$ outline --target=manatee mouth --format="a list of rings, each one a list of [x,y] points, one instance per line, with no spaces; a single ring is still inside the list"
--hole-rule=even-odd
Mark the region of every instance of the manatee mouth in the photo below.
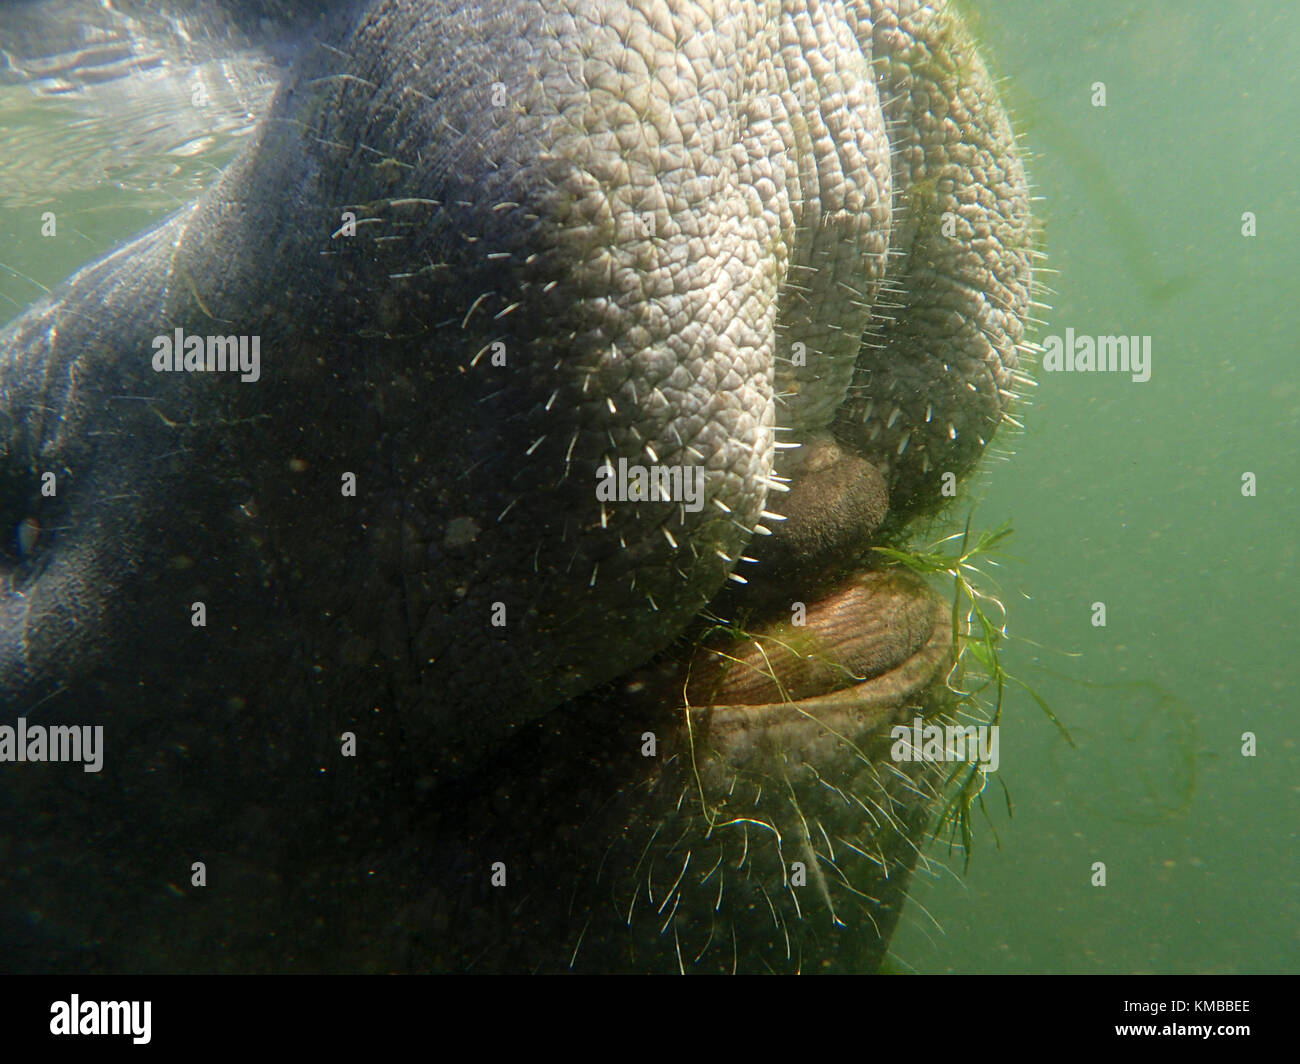
[[[707,706],[712,728],[733,731],[782,721],[848,713],[860,725],[878,724],[895,707],[916,697],[939,678],[952,653],[952,626],[949,608],[922,580],[910,573],[875,571],[871,546],[890,514],[885,478],[876,462],[824,432],[810,435],[786,468],[792,474],[780,521],[770,536],[755,549],[753,581],[719,595],[710,609],[746,620],[700,641],[689,664],[684,692],[686,706]]]
[[[954,656],[950,607],[920,579],[907,572],[855,572],[832,592],[781,617],[767,616],[741,634],[703,640],[691,659],[682,710],[704,804],[709,804],[708,791],[731,793],[740,777],[775,787],[776,794],[818,795],[827,787],[853,805],[850,796],[863,786],[862,775],[877,779],[886,768],[880,742],[896,724],[913,715],[934,712]],[[774,826],[788,810],[772,810]],[[869,833],[879,833],[885,826],[875,819]],[[858,822],[855,833],[869,825]]]
[[[660,941],[664,970],[732,971],[805,969],[876,970],[900,915],[931,811],[944,785],[944,768],[934,763],[891,760],[891,728],[948,709],[945,679],[954,657],[950,607],[917,576],[901,571],[857,571],[794,610],[769,607],[750,614],[744,626],[722,625],[696,633],[691,651],[666,656],[632,677],[617,699],[584,719],[597,729],[614,713],[649,705],[677,705],[658,719],[659,749],[654,759],[610,757],[626,783],[615,802],[595,815],[593,836],[608,840],[592,889],[594,912],[605,904],[632,931],[628,943]],[[576,931],[572,968],[599,970],[606,944],[593,944]]]
[[[710,707],[692,711],[707,716],[711,728],[721,734],[838,716],[856,722],[857,727],[879,726],[899,704],[913,698],[938,679],[952,652],[951,619],[947,605],[919,579],[903,572],[857,572],[829,594],[809,604],[795,603],[786,618],[761,620],[752,631],[722,647],[702,642],[692,663],[686,690],[688,706]]]

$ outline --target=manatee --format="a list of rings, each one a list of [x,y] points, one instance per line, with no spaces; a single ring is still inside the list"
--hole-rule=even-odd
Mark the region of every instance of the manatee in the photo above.
[[[101,769],[38,758],[0,761],[0,957],[16,971],[872,971],[885,954],[945,774],[941,766],[890,760],[888,728],[945,709],[954,644],[949,606],[919,578],[876,566],[871,547],[942,505],[943,485],[970,473],[1017,396],[1031,288],[1032,225],[1024,167],[991,78],[951,8],[902,0],[368,0],[316,9],[290,3],[112,6],[132,22],[123,55],[98,38],[41,54],[3,37],[6,79],[132,77],[142,25],[169,26],[189,40],[257,42],[280,84],[243,151],[198,200],[73,276],[0,332],[0,437],[7,546],[0,609],[0,724],[15,729],[102,728]]]

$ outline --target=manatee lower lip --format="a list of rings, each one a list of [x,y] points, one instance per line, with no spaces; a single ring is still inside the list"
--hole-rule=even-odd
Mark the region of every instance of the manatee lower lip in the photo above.
[[[763,913],[750,957],[770,966],[799,962],[804,949],[874,969],[898,918],[926,819],[943,777],[933,764],[890,761],[889,729],[914,714],[929,715],[944,708],[943,680],[953,655],[950,607],[918,577],[906,572],[860,572],[806,606],[799,626],[788,613],[772,613],[726,641],[713,635],[695,649],[688,680],[674,673],[684,703],[663,735],[661,758],[613,815],[631,852],[632,875],[601,885],[623,903],[622,916],[630,925],[642,900],[641,934],[663,934],[670,925],[681,952],[697,966],[728,970],[732,930],[742,914]]]
[[[719,649],[705,649],[694,664],[686,690],[691,730],[715,756],[739,769],[768,754],[794,754],[811,763],[838,756],[839,742],[849,750],[887,724],[942,678],[952,657],[951,619],[947,604],[920,579],[902,572],[862,572],[831,594],[807,606],[803,625],[782,620],[759,628],[748,640]]]
[[[951,640],[944,630],[936,628],[934,635],[917,654],[898,667],[880,675],[837,691],[793,701],[758,704],[730,704],[690,708],[693,717],[707,718],[714,735],[776,728],[791,729],[814,727],[827,728],[845,725],[854,730],[871,730],[888,721],[911,698],[918,696],[939,679],[951,653]]]
[[[759,706],[825,698],[847,688],[864,700],[904,697],[928,683],[951,644],[951,621],[944,603],[924,582],[908,573],[870,571],[857,573],[823,597],[809,603],[791,602],[781,607],[782,612],[755,625],[748,637],[723,647],[706,646],[692,666],[686,695],[690,704]]]

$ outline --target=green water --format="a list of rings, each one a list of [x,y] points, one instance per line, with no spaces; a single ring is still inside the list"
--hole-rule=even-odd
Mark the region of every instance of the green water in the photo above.
[[[1006,663],[1047,697],[1079,742],[1071,751],[1028,697],[1012,695],[1003,724],[1000,773],[1016,805],[1013,819],[991,802],[1000,848],[983,822],[968,875],[935,847],[893,945],[901,964],[923,972],[1235,972],[1300,970],[1300,747],[1290,729],[1300,648],[1296,624],[1296,455],[1300,449],[1300,391],[1293,362],[1298,313],[1293,281],[1300,226],[1294,204],[1300,16],[1292,3],[1221,6],[1204,2],[1060,4],[1003,0],[971,7],[1029,151],[1050,258],[1045,333],[1151,335],[1153,374],[1145,384],[1121,374],[1045,374],[1023,413],[1026,432],[1000,441],[1011,460],[990,462],[977,486],[981,524],[1015,523],[1014,555],[998,574],[1015,637]],[[78,121],[75,101],[34,100],[24,88],[0,91],[0,320],[79,266],[194,196],[239,147],[240,124],[214,121],[211,137],[185,127],[120,169],[111,155],[112,129],[41,152],[41,139]],[[41,210],[58,209],[58,237],[40,238]],[[1243,498],[1240,479],[1247,470],[1258,477],[1258,496]],[[1240,235],[1244,211],[1257,214],[1258,236]],[[1241,756],[1242,733],[1257,735],[1258,756]],[[1092,106],[1093,83],[1105,83],[1107,107]],[[1107,626],[1091,624],[1093,602],[1105,603]],[[1105,862],[1106,886],[1092,886],[1093,862]]]
[[[1300,16],[1294,4],[1223,5],[1169,1],[1155,4],[1002,2],[977,6],[980,30],[1028,148],[1052,267],[1044,333],[1151,335],[1153,375],[1145,384],[1122,374],[1041,374],[1010,462],[990,465],[979,512],[987,525],[1013,518],[1018,537],[1000,576],[1014,634],[1043,645],[1014,649],[1007,662],[1045,695],[1080,741],[1071,753],[1029,698],[1013,696],[1002,733],[1001,774],[1016,804],[1012,821],[992,803],[1001,850],[985,827],[966,878],[941,870],[917,889],[893,950],[917,971],[1242,972],[1300,970],[1300,746],[1293,730],[1298,639],[1296,538],[1300,392],[1294,360],[1300,315],[1293,289],[1300,220],[1294,206]],[[1243,499],[1240,478],[1246,470],[1258,475],[1258,496]],[[1241,236],[1243,211],[1257,214],[1258,236]],[[1107,627],[1091,625],[1091,603],[1105,602]],[[1258,736],[1258,756],[1242,757],[1242,733]],[[1107,886],[1089,885],[1095,861],[1105,862]],[[1106,86],[1107,107],[1092,106],[1092,85]]]

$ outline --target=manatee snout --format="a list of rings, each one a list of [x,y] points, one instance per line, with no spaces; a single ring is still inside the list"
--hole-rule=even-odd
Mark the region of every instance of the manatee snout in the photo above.
[[[1028,190],[1005,113],[971,41],[946,3],[730,0],[356,0],[311,24],[248,146],[199,200],[79,273],[0,332],[0,503],[15,538],[0,583],[0,701],[16,715],[106,726],[104,774],[54,786],[29,767],[0,775],[0,921],[48,912],[31,952],[59,968],[766,970],[875,967],[888,945],[943,770],[888,757],[889,728],[946,707],[952,615],[922,579],[872,567],[872,547],[945,499],[939,488],[969,472],[1014,399],[1031,280]],[[155,368],[151,345],[178,335],[258,339],[259,378]],[[692,486],[688,497],[638,488],[640,476]],[[196,860],[210,869],[204,886],[184,878]]]

